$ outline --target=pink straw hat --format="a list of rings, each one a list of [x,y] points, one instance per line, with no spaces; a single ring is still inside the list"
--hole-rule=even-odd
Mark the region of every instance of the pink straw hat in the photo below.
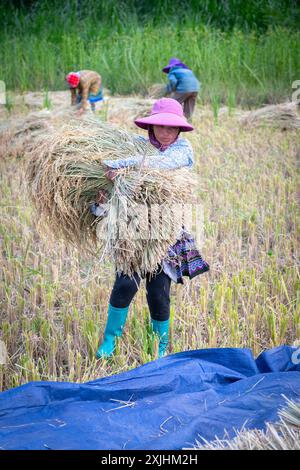
[[[186,132],[193,130],[193,126],[189,124],[184,116],[183,109],[179,102],[171,98],[161,98],[155,102],[152,108],[151,115],[147,117],[137,119],[134,121],[137,126],[144,129],[148,129],[150,125],[160,125],[174,127],[179,127],[181,131]]]

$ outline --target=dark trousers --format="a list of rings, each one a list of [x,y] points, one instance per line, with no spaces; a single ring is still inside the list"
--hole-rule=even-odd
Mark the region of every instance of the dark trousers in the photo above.
[[[154,320],[164,321],[169,319],[170,313],[170,288],[171,280],[161,269],[151,276],[147,274],[146,277],[146,295],[151,317]],[[130,304],[138,290],[140,283],[140,277],[136,272],[133,278],[131,278],[127,275],[121,274],[117,274],[110,298],[110,303],[113,307],[120,308],[124,308],[130,305]]]
[[[196,92],[188,92],[184,93],[178,92],[174,92],[171,97],[176,100],[181,104],[182,104],[185,117],[189,120],[191,117],[194,111],[195,106],[198,93]]]

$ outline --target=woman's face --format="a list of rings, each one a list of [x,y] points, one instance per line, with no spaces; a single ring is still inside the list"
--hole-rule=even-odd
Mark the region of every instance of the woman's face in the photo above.
[[[160,144],[165,145],[169,145],[173,143],[176,139],[179,133],[179,127],[174,127],[159,125],[154,125],[153,127],[153,131],[156,138],[159,142]]]

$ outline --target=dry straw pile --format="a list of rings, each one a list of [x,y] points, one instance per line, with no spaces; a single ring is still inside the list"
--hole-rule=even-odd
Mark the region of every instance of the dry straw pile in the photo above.
[[[287,407],[279,412],[279,416],[280,420],[276,423],[267,423],[265,432],[257,429],[249,430],[242,430],[232,439],[216,439],[215,441],[209,442],[202,438],[200,439],[206,443],[203,445],[196,439],[196,448],[200,450],[300,450],[300,402],[295,402],[286,398],[287,403]]]
[[[36,138],[46,133],[51,127],[48,115],[44,114],[37,113],[29,115],[26,119],[18,119],[12,122],[6,122],[1,125],[0,130],[0,158],[15,157],[21,157],[26,153],[32,150],[35,143]]]
[[[43,110],[31,113],[25,117],[19,118],[15,118],[0,124],[0,159],[9,158],[20,158],[29,153],[35,148],[37,140],[41,137],[43,137],[60,125],[66,118],[70,119],[71,112],[65,110],[53,113],[48,110]]]
[[[264,125],[266,126],[277,127],[283,129],[295,129],[300,128],[300,106],[294,102],[289,103],[285,103],[277,105],[271,105],[246,113],[240,120],[241,123],[247,126],[256,127]]]
[[[50,133],[39,141],[28,162],[27,173],[29,192],[40,218],[47,222],[54,234],[81,248],[110,259],[115,262],[117,270],[130,274],[135,270],[141,274],[153,271],[165,255],[170,244],[175,243],[182,221],[182,206],[178,203],[191,202],[190,196],[195,184],[194,176],[188,170],[182,169],[171,172],[147,168],[147,156],[157,155],[157,150],[150,144],[123,130],[119,129],[93,118],[88,118],[82,121],[76,121]],[[102,161],[109,159],[115,159],[131,157],[137,155],[143,156],[142,166],[138,168],[130,168],[121,170],[113,183],[104,176],[107,168]],[[108,193],[107,217],[96,219],[90,212],[89,208],[100,188]],[[157,225],[153,238],[148,239],[153,219]],[[150,216],[150,212],[155,209],[159,211],[158,217]]]
[[[157,99],[161,98],[167,95],[166,86],[165,84],[152,84],[148,89],[148,94],[150,98]]]

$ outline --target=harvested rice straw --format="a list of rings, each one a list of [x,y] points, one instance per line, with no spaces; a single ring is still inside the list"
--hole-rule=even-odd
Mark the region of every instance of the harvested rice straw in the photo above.
[[[280,421],[273,423],[266,423],[266,431],[256,429],[246,430],[242,429],[235,437],[230,439],[226,432],[225,439],[217,439],[210,442],[199,436],[196,440],[194,449],[203,450],[300,450],[300,403],[288,400],[285,396],[288,406],[279,412]]]
[[[143,274],[154,271],[157,266],[166,255],[169,246],[174,244],[182,226],[184,207],[184,202],[192,202],[190,190],[195,181],[189,170],[185,169],[176,170],[170,173],[159,170],[145,169],[141,171],[130,171],[116,178],[107,218],[102,219],[98,225],[98,237],[103,240],[107,240],[103,256],[110,253],[118,271],[131,275],[133,271]]]
[[[32,151],[36,144],[37,139],[44,136],[50,132],[56,127],[60,125],[70,113],[69,111],[51,112],[47,110],[42,110],[42,111],[32,113],[23,118],[15,119],[3,123],[0,127],[0,158],[7,158],[22,157],[27,153]]]
[[[38,212],[48,224],[55,235],[91,252],[101,252],[115,261],[117,270],[130,274],[134,270],[141,272],[154,270],[165,254],[170,243],[174,241],[174,225],[179,228],[181,220],[179,216],[177,219],[171,204],[190,201],[190,193],[194,180],[189,170],[178,170],[170,172],[142,168],[136,169],[125,169],[120,172],[113,185],[105,176],[106,167],[102,164],[104,159],[124,158],[135,155],[158,155],[157,150],[150,144],[125,131],[94,119],[89,118],[81,122],[77,122],[52,132],[45,138],[40,141],[28,162],[27,175],[30,195]],[[138,238],[133,236],[138,228],[145,226],[145,213],[140,208],[148,209],[151,204],[160,204],[164,209],[163,219],[165,240]],[[99,189],[103,189],[110,195],[108,217],[98,221],[90,212],[89,206],[94,200]],[[127,217],[128,210],[136,221],[127,224],[124,231],[120,233],[119,221]],[[98,241],[96,236],[98,222]]]
[[[249,112],[245,114],[240,118],[240,122],[244,125],[254,127],[262,126],[263,125],[276,127],[284,129],[295,129],[300,128],[300,106],[294,102],[277,105],[270,105],[254,111]]]
[[[155,100],[149,99],[143,99],[134,97],[132,98],[115,98],[110,104],[108,110],[108,119],[110,123],[113,123],[121,127],[132,128],[136,129],[134,122],[135,119],[139,117],[147,116],[151,113],[151,109]]]
[[[35,143],[35,139],[41,135],[49,131],[51,126],[45,119],[33,119],[25,121],[15,123],[17,124],[11,125],[7,124],[0,129],[0,159],[8,158],[21,157],[31,150]]]
[[[150,98],[157,99],[161,98],[167,95],[166,86],[165,84],[152,84],[148,89],[148,94]]]

